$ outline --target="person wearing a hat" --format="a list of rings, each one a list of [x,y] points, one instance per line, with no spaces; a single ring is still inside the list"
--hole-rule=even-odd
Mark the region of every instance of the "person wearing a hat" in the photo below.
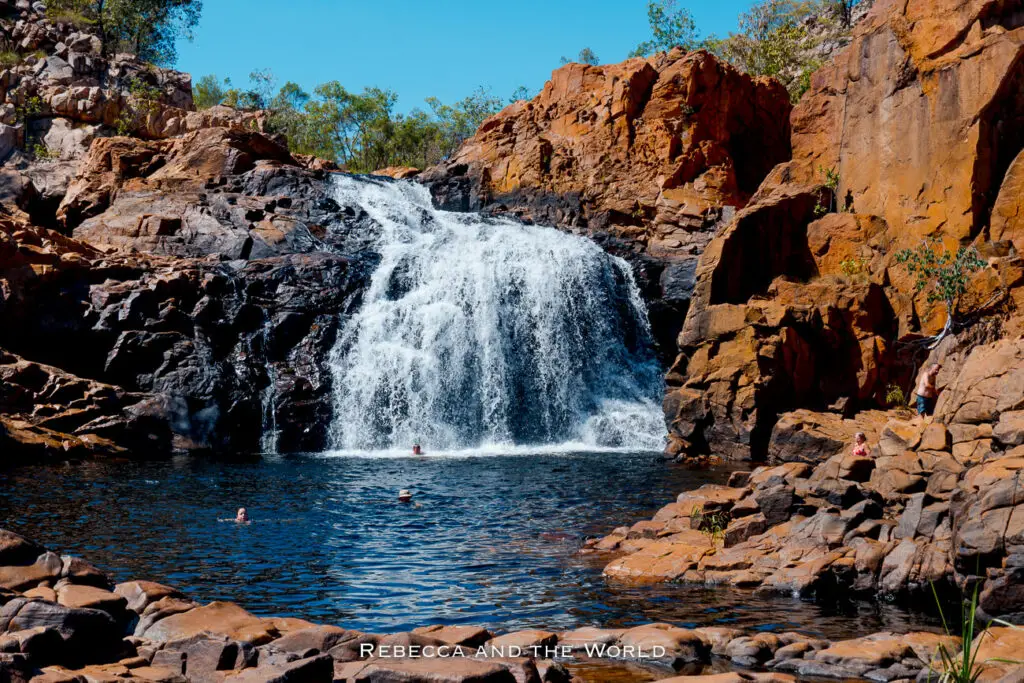
[[[405,489],[401,489],[398,495],[398,501],[401,503],[410,503],[412,500],[412,495],[410,491]]]

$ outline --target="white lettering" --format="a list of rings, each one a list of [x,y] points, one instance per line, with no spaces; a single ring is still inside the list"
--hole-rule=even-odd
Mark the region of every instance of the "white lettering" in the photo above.
[[[362,643],[360,646],[360,658],[364,658],[372,656],[374,649],[375,645],[372,643]]]

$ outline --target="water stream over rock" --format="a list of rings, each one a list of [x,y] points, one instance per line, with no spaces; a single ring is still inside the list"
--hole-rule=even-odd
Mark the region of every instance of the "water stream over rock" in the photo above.
[[[380,260],[360,309],[344,326],[332,357],[336,406],[331,445],[340,450],[405,450],[416,441],[432,452],[531,445],[660,450],[665,430],[660,404],[662,382],[643,303],[628,265],[589,240],[548,228],[433,209],[427,189],[413,183],[376,181],[337,176],[334,195],[340,205],[360,207],[380,228]]]

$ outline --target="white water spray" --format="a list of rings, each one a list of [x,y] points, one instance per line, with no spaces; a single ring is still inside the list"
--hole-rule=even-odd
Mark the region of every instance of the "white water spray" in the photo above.
[[[340,205],[361,207],[380,227],[379,261],[360,309],[342,329],[333,356],[335,407],[332,445],[338,450],[406,450],[417,441],[428,451],[576,444],[584,448],[661,449],[665,428],[660,405],[661,378],[642,301],[626,262],[608,255],[590,240],[548,228],[523,225],[513,221],[435,210],[425,187],[409,182],[391,182],[336,176],[334,193]]]

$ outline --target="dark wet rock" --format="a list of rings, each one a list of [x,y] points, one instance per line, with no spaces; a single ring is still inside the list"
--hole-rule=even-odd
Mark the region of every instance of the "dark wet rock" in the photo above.
[[[103,657],[112,657],[123,651],[122,632],[116,621],[108,613],[93,609],[72,608],[46,601],[17,598],[0,607],[0,632],[29,630],[42,627],[55,629],[63,639],[61,650],[54,658],[64,663],[95,661]]]

